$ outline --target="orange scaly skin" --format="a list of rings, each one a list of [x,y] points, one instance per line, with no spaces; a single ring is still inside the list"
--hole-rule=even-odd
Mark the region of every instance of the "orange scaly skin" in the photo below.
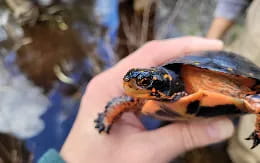
[[[259,143],[260,133],[260,99],[259,95],[250,95],[257,92],[250,89],[255,85],[255,80],[250,78],[246,78],[241,76],[228,75],[223,73],[218,72],[214,72],[199,68],[185,65],[182,69],[182,76],[185,76],[184,80],[186,87],[186,91],[189,93],[193,93],[202,90],[208,90],[213,92],[204,92],[211,98],[203,98],[200,102],[200,106],[214,106],[224,104],[233,104],[239,109],[243,111],[251,113],[256,114],[255,131],[247,140],[253,139],[254,141],[252,148],[254,148]],[[225,98],[222,94],[227,95]],[[169,108],[177,108],[173,106]],[[216,94],[217,91],[220,94]]]
[[[259,137],[260,139],[260,95],[256,94],[258,95],[250,95],[246,97],[245,102],[246,107],[249,109],[249,112],[256,114],[255,131],[247,138],[245,139],[247,140],[251,140],[255,141],[253,143],[253,147],[252,145],[251,149],[257,146],[260,142]]]
[[[147,114],[154,114],[159,110],[163,108],[168,109],[179,114],[180,116],[185,118],[187,119],[194,118],[198,115],[194,114],[188,114],[187,111],[188,106],[191,102],[198,101],[199,101],[199,107],[203,107],[204,106],[209,107],[213,107],[218,105],[222,105],[231,104],[242,110],[244,109],[244,112],[248,112],[248,110],[244,108],[244,101],[237,98],[233,98],[229,96],[214,92],[202,90],[199,91],[193,94],[186,96],[179,100],[173,103],[169,102],[163,102],[150,100],[145,103],[142,109],[142,113]],[[171,119],[174,120],[176,119]]]
[[[256,67],[244,59],[236,56],[227,54],[223,55],[222,53],[214,56],[212,52],[212,56],[207,56],[199,59],[192,55],[190,59],[181,58],[180,61],[172,62],[164,66],[147,69],[132,69],[125,75],[123,85],[125,92],[128,96],[116,98],[109,102],[104,112],[99,114],[98,118],[95,121],[99,132],[108,132],[113,123],[120,117],[123,112],[142,112],[143,114],[152,116],[159,119],[168,121],[185,120],[196,118],[205,118],[224,115],[234,115],[248,113],[256,114],[255,131],[246,140],[253,140],[253,148],[260,144],[260,93],[260,75],[260,68]],[[244,66],[245,69],[237,69]]]
[[[103,113],[99,113],[98,117],[95,121],[96,125],[95,128],[99,128],[98,129],[100,133],[104,131],[104,132],[109,133],[110,128],[111,128],[113,123],[118,119],[119,119],[123,112],[139,112],[143,104],[143,101],[139,99],[134,98],[127,96],[122,96],[113,99],[105,106],[105,110]]]

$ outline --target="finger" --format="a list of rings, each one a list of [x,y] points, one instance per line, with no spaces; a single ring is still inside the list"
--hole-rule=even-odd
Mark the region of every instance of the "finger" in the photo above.
[[[135,114],[131,113],[124,113],[121,118],[115,123],[111,129],[111,133],[115,133],[112,135],[130,135],[130,134],[139,132],[144,131],[146,130],[140,120]]]
[[[116,71],[126,72],[129,68],[138,67],[150,67],[160,65],[170,60],[178,57],[178,56],[187,54],[201,51],[216,50],[220,50],[224,47],[222,41],[218,40],[214,40],[198,37],[181,37],[183,38],[170,39],[166,40],[154,41],[149,42],[129,56],[124,59],[120,62],[117,65],[114,69]]]
[[[207,119],[198,121],[194,121],[186,123],[173,124],[147,133],[147,144],[152,143],[155,149],[155,153],[160,152],[166,160],[171,158],[191,149],[204,146],[221,141],[231,136],[233,132],[234,128],[232,123],[229,119],[225,118],[214,118],[212,119]]]
[[[174,38],[176,39],[160,40],[152,41],[147,43],[142,47],[124,59],[120,61],[117,65],[105,73],[104,73],[99,77],[105,78],[107,82],[113,82],[114,84],[113,90],[116,90],[116,93],[122,92],[122,86],[121,88],[122,82],[123,75],[131,68],[143,67],[141,68],[157,66],[162,64],[177,57],[182,56],[186,54],[193,53],[201,51],[216,50],[220,50],[224,47],[222,41],[209,39],[199,37],[195,37],[187,36],[189,37]],[[104,82],[104,79],[99,81]]]
[[[99,104],[103,106],[108,101],[113,97],[119,96],[123,91],[122,84],[122,80],[123,76],[130,68],[139,67],[150,67],[159,65],[171,59],[177,58],[178,56],[186,54],[200,51],[213,50],[218,50],[222,49],[223,45],[222,41],[216,40],[212,40],[204,38],[198,37],[183,37],[181,38],[172,39],[157,41],[152,41],[146,44],[138,50],[121,61],[114,67],[107,71],[95,77],[95,79],[90,82],[88,86],[88,90],[91,90],[90,88],[94,88],[92,90],[107,90],[103,92],[110,95],[103,99],[97,98],[100,100]],[[94,91],[96,95],[100,95],[98,91]],[[90,95],[94,98],[97,96]]]

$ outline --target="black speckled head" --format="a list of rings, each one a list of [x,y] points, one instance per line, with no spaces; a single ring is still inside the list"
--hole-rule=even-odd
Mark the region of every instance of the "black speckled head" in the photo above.
[[[166,69],[162,67],[157,67],[159,68],[141,69],[132,69],[125,75],[123,79],[124,81],[124,87],[126,94],[135,97],[148,99],[169,100],[173,99],[173,95],[176,93],[184,91],[184,87],[182,81],[180,80],[178,75],[174,72]]]

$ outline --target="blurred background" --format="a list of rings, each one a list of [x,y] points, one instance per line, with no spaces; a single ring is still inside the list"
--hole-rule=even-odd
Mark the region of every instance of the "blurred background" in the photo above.
[[[72,125],[78,110],[80,99],[88,82],[92,77],[113,65],[150,40],[178,37],[188,35],[205,36],[211,24],[216,6],[218,0],[107,0],[0,0],[0,122],[0,159],[8,163],[36,162],[39,157],[50,148],[60,149]],[[222,162],[231,162],[226,151],[226,142],[189,152],[177,159],[173,163]],[[233,31],[224,38],[227,44],[236,38],[242,24],[237,24]],[[148,119],[144,119],[148,129],[156,128],[161,123]]]

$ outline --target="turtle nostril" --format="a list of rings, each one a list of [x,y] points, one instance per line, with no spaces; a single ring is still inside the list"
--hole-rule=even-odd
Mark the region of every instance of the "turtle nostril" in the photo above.
[[[122,79],[126,82],[130,81],[130,78],[129,77],[125,77]]]

